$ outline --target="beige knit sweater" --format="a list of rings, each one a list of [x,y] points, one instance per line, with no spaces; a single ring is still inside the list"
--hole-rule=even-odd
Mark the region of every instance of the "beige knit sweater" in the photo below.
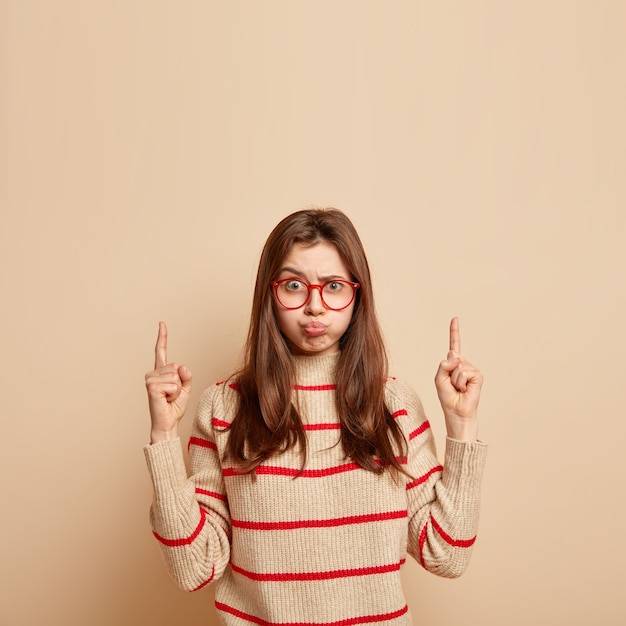
[[[228,426],[237,402],[236,387],[221,383],[206,391],[200,401],[189,445],[191,472],[188,477],[179,440],[160,443],[144,448],[155,490],[150,520],[171,574],[182,588],[195,591],[216,580],[216,608],[224,625],[296,625],[412,624],[401,586],[400,569],[408,553],[432,573],[455,578],[465,570],[475,538],[478,519],[480,481],[486,455],[486,445],[447,440],[444,467],[437,460],[432,433],[416,393],[396,379],[389,379],[386,388],[387,406],[399,422],[410,446],[405,468],[413,478],[376,475],[360,468],[342,453],[333,395],[337,355],[296,358],[298,382],[294,390],[308,439],[308,457],[303,473],[297,477],[302,458],[292,449],[257,467],[256,480],[223,461]]]

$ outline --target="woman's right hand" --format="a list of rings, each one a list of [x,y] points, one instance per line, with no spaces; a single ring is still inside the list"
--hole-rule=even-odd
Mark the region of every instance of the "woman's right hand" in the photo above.
[[[186,411],[190,397],[192,374],[185,366],[167,362],[167,327],[164,322],[160,322],[157,340],[155,348],[155,368],[144,376],[148,397],[149,408],[151,419],[151,435],[150,442],[153,443],[178,437],[178,424]]]

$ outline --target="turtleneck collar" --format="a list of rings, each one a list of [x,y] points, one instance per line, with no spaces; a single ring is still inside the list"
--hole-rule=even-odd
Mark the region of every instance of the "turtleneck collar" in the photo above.
[[[330,354],[318,356],[293,356],[294,360],[297,384],[302,385],[315,385],[330,384],[335,382],[336,370],[340,355],[340,351]]]

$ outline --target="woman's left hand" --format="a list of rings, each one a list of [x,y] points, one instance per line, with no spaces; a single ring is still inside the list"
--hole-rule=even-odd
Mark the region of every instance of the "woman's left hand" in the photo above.
[[[450,330],[450,346],[446,359],[440,363],[435,379],[435,383],[440,403],[444,414],[448,437],[464,441],[475,441],[477,437],[478,426],[477,419],[477,411],[483,379],[482,374],[479,369],[463,358],[460,353],[461,349],[459,326],[459,321],[457,317],[451,319]]]

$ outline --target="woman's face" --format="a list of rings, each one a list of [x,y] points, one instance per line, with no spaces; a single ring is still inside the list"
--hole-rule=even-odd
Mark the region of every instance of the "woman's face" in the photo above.
[[[343,310],[333,310],[324,306],[319,289],[311,289],[310,298],[300,309],[286,309],[274,296],[274,305],[279,328],[288,341],[289,347],[293,355],[323,355],[339,351],[339,341],[349,326],[354,308],[354,300]],[[302,283],[321,285],[329,281],[338,280],[352,281],[351,275],[334,245],[326,241],[310,246],[299,244],[294,245],[290,253],[284,260],[276,280],[291,278]],[[303,287],[295,281],[293,288]],[[351,290],[349,286],[342,287]]]

